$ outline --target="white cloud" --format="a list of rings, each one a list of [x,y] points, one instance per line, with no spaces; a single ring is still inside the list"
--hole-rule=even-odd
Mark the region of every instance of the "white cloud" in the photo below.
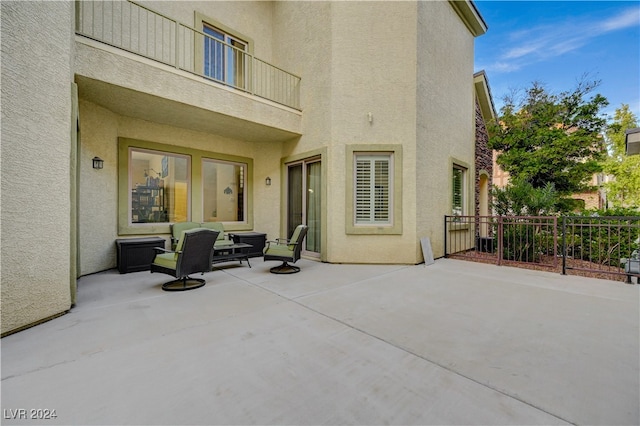
[[[599,28],[602,32],[606,32],[613,31],[626,28],[640,25],[640,9],[636,8],[631,8],[624,11],[618,15],[608,19],[599,24]]]
[[[529,64],[543,61],[573,52],[588,44],[592,40],[607,33],[631,27],[640,25],[640,8],[629,8],[616,15],[603,20],[601,16],[587,18],[571,17],[563,22],[540,25],[523,30],[514,31],[507,38],[510,46],[502,52],[493,64],[487,67],[488,70],[494,70],[500,72],[508,72],[518,70]]]
[[[538,41],[534,41],[530,43],[509,49],[506,53],[502,55],[502,59],[517,59],[539,51],[540,49],[544,47],[543,44]]]

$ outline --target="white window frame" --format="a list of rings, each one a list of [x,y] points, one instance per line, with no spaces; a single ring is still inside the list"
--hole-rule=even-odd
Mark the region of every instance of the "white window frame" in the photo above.
[[[451,186],[452,190],[451,193],[451,214],[454,216],[465,216],[467,212],[467,190],[468,168],[454,162],[451,169]],[[459,187],[459,194],[456,194],[456,174],[459,173],[460,178]]]
[[[355,144],[346,146],[346,180],[345,185],[346,189],[345,222],[347,234],[366,235],[401,235],[403,231],[402,220],[402,181],[403,177],[402,158],[402,144]],[[389,162],[388,205],[388,217],[383,220],[373,220],[365,222],[356,219],[357,204],[356,200],[357,194],[356,163],[358,158],[372,157],[387,158]]]
[[[353,220],[355,225],[379,225],[387,226],[393,224],[393,153],[354,153],[354,215]]]

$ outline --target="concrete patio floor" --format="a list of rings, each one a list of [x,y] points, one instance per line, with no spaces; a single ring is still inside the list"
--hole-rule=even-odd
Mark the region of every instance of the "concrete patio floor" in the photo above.
[[[275,263],[253,258],[252,268],[231,263],[204,275],[208,285],[197,290],[178,293],[163,292],[159,287],[169,276],[144,272],[121,275],[114,270],[81,278],[78,283],[78,305],[67,315],[1,339],[3,424],[172,424],[343,424],[534,425],[564,424],[639,425],[640,421],[640,285],[444,259],[432,265],[333,265],[301,259],[301,273],[285,276],[268,273]],[[32,409],[55,410],[55,420],[31,419]]]

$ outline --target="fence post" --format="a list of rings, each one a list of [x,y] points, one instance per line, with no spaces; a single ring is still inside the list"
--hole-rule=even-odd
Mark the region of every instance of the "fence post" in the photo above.
[[[499,267],[502,263],[503,251],[503,217],[501,214],[498,218],[498,236],[497,240],[498,254],[497,264]]]
[[[444,257],[446,258],[448,257],[447,252],[447,215],[445,215],[444,218]]]
[[[558,241],[558,218],[557,216],[553,216],[554,241],[553,242],[554,248],[553,255],[554,259],[553,264],[554,269],[557,268],[557,259],[558,253],[557,249]]]
[[[563,215],[562,220],[562,275],[566,275],[566,254],[567,256],[566,249],[566,221],[567,217]]]

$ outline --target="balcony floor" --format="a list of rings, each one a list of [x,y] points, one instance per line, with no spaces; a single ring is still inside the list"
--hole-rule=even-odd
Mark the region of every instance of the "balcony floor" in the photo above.
[[[2,339],[2,390],[3,424],[385,424],[640,424],[639,285],[445,259],[438,260],[432,265],[335,265],[299,260],[300,274],[272,275],[268,269],[277,264],[254,257],[251,268],[229,263],[206,275],[206,287],[183,293],[164,293],[159,286],[171,277],[143,272],[121,275],[114,270],[81,278],[78,283],[78,304],[69,314]],[[10,419],[20,409],[55,409],[57,418],[51,421]]]

